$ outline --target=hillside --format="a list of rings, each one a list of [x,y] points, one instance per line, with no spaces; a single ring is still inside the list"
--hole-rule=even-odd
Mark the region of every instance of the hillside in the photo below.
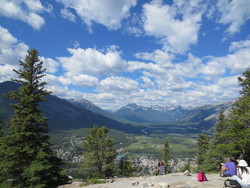
[[[203,130],[209,130],[211,131],[216,121],[216,117],[222,109],[226,110],[227,115],[234,101],[230,101],[218,104],[208,105],[192,108],[185,108],[181,106],[153,106],[149,107],[139,106],[135,104],[129,104],[121,108],[114,113],[108,112],[95,105],[90,101],[84,99],[78,100],[74,99],[68,100],[62,99],[52,95],[46,97],[46,102],[41,104],[40,106],[46,117],[48,117],[49,128],[53,130],[68,130],[91,127],[95,124],[99,126],[105,126],[111,129],[115,129],[130,133],[138,133],[146,128],[148,132],[175,133],[181,133],[190,132],[197,133]],[[8,91],[17,89],[19,85],[13,82],[4,82],[0,84],[0,115],[5,121],[11,116],[12,110],[9,105],[12,101],[11,101],[2,95]],[[140,127],[135,128],[135,125],[140,125]]]
[[[48,125],[51,130],[67,130],[92,127],[93,125],[104,126],[108,127],[110,129],[115,129],[130,133],[137,133],[138,129],[128,124],[124,124],[101,115],[83,108],[73,104],[67,101],[52,95],[48,95],[50,96],[46,96],[46,102],[40,104],[40,107],[45,116],[49,118]],[[9,104],[15,102],[5,98],[4,94],[11,90],[17,90],[19,84],[12,82],[8,81],[6,82],[0,83],[0,117],[1,115],[5,121],[10,117],[12,113],[12,109]]]

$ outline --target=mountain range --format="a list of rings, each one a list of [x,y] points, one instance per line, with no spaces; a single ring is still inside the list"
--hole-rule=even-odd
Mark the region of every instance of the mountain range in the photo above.
[[[46,96],[46,102],[40,104],[40,108],[49,119],[48,123],[51,130],[66,130],[82,128],[88,128],[94,125],[105,126],[111,129],[115,129],[127,132],[135,133],[139,131],[139,128],[132,125],[145,124],[161,124],[162,126],[173,125],[184,125],[192,126],[200,130],[203,129],[209,129],[213,127],[217,116],[222,109],[228,112],[235,101],[228,101],[223,103],[206,105],[193,108],[185,108],[179,105],[177,106],[162,106],[156,105],[148,107],[140,106],[136,104],[129,104],[113,112],[106,111],[97,106],[90,101],[83,99],[78,100],[74,99],[62,99],[52,95]],[[9,104],[15,102],[8,99],[3,95],[11,90],[17,90],[20,85],[13,82],[8,81],[6,82],[0,83],[0,115],[5,121],[11,116],[12,110]]]
[[[95,112],[86,109],[80,106],[63,99],[57,97],[49,94],[46,98],[46,102],[40,103],[39,107],[42,111],[47,118],[48,116],[48,125],[51,130],[67,130],[92,127],[94,125],[105,126],[111,129],[115,129],[130,133],[130,131],[134,133],[138,131],[137,128],[131,125],[122,123],[114,120]],[[10,104],[15,102],[5,97],[4,94],[12,90],[17,90],[20,85],[16,83],[9,81],[5,81],[7,82],[0,83],[0,115],[4,120],[8,120],[13,113]]]

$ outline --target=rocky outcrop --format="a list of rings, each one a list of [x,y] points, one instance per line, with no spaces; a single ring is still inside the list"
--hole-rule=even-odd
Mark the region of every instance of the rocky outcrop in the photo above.
[[[121,178],[117,178],[116,177],[114,181],[106,181],[110,183],[91,185],[86,186],[86,188],[221,188],[223,187],[225,178],[220,177],[219,174],[209,174],[207,175],[208,181],[204,182],[198,182],[197,179],[197,174],[193,174],[175,173],[177,174],[172,174],[157,176],[147,176],[139,177]],[[74,181],[72,184],[61,186],[58,188],[80,188],[80,186],[78,187]]]

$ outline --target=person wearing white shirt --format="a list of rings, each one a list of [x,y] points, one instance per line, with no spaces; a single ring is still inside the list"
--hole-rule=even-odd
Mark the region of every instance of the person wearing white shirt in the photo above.
[[[247,162],[245,160],[241,160],[238,162],[237,169],[237,177],[235,174],[232,178],[232,179],[237,181],[242,187],[250,187],[250,167],[249,169]]]

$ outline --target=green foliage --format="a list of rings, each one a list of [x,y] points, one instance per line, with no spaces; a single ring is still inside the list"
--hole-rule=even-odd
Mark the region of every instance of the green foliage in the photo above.
[[[190,164],[191,160],[190,157],[185,163],[184,167],[181,169],[180,170],[181,172],[185,172],[186,170],[190,172],[191,172]]]
[[[228,118],[225,118],[222,111],[217,120],[216,128],[212,138],[207,146],[207,151],[202,151],[203,159],[200,152],[202,149],[198,144],[198,148],[197,163],[202,170],[213,171],[218,171],[220,163],[222,162],[224,157],[232,157],[236,159],[240,158],[245,160],[250,161],[250,103],[250,69],[248,68],[244,73],[243,71],[243,76],[238,78],[239,85],[242,86],[242,91],[239,93],[243,94],[233,106],[231,110]]]
[[[79,185],[81,186],[85,186],[93,184],[102,184],[107,182],[104,180],[98,179],[100,178],[93,177],[92,178],[88,178],[87,180],[88,181],[81,184]]]
[[[203,134],[199,134],[197,140],[197,161],[196,161],[198,165],[198,166],[203,164],[205,160],[206,153],[208,149],[209,146],[210,136],[207,135],[202,133]]]
[[[3,138],[3,124],[1,116],[0,119],[0,140],[1,138],[2,136]],[[0,143],[1,145],[1,141]]]
[[[113,175],[115,167],[114,159],[115,159],[117,155],[116,151],[114,147],[113,139],[109,138],[108,137],[108,130],[106,127],[102,127],[98,128],[97,126],[92,127],[89,132],[86,136],[85,139],[82,144],[83,150],[84,150],[83,157],[82,169],[84,174],[88,177],[110,177]]]
[[[171,171],[170,169],[170,165],[169,167],[168,163],[170,159],[170,146],[168,141],[166,140],[164,144],[164,146],[163,159],[165,163],[166,171],[167,173]]]
[[[0,162],[0,187],[32,187],[41,188],[56,184],[67,179],[62,173],[61,165],[62,166],[61,160],[57,158],[51,148],[49,140],[47,124],[47,119],[39,109],[39,103],[45,101],[45,96],[51,94],[44,87],[47,83],[40,80],[45,76],[45,69],[41,68],[43,63],[39,60],[39,53],[34,49],[29,51],[24,62],[20,61],[20,70],[14,70],[18,75],[19,79],[13,79],[13,81],[21,84],[17,91],[11,91],[6,96],[10,99],[17,101],[17,102],[11,105],[14,110],[14,114],[7,123],[9,128],[7,134],[1,140],[1,144],[0,153],[4,156]]]
[[[123,175],[128,177],[133,175],[133,172],[135,172],[135,170],[132,165],[132,163],[125,158],[124,157],[122,158],[121,159],[118,166],[119,170],[119,175]]]

